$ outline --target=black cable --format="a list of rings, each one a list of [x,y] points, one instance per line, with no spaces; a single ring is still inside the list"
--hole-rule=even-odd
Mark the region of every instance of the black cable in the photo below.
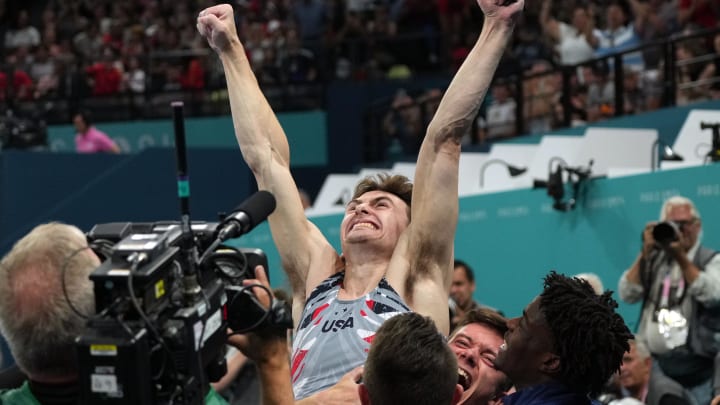
[[[208,264],[212,264],[212,270],[223,280],[231,285],[238,285],[244,280],[248,278],[249,267],[247,258],[243,253],[232,247],[228,247],[227,250],[218,251],[214,251],[206,257],[207,264],[200,264],[204,268],[208,268]],[[226,271],[227,268],[239,270],[235,272]]]
[[[107,259],[111,258],[113,250],[114,245],[115,245],[112,241],[104,239],[98,239],[89,244],[92,249],[101,256],[101,260]]]
[[[79,248],[70,253],[64,260],[60,270],[61,274],[61,284],[63,295],[71,310],[80,317],[87,320],[91,320],[101,318],[109,314],[114,307],[123,302],[120,297],[116,298],[110,305],[97,314],[83,314],[75,307],[70,298],[67,291],[66,275],[67,267],[72,259],[79,253],[86,249],[93,249],[96,245],[95,241],[88,246]]]
[[[67,287],[65,278],[65,274],[68,266],[71,260],[78,254],[86,249],[90,249],[90,246],[84,246],[74,250],[64,259],[60,269],[61,277],[61,284],[64,297],[69,307],[75,314],[84,319],[89,320],[92,318],[92,314],[87,315],[80,312],[75,306],[72,302],[69,296],[67,291]]]
[[[158,370],[157,374],[152,376],[152,380],[155,381],[159,380],[164,374],[165,372],[166,366],[168,362],[167,357],[163,356],[162,359],[159,370]],[[152,349],[150,355],[152,359]],[[173,370],[174,368],[174,363],[170,363],[173,364]],[[162,347],[160,348],[163,349]],[[162,342],[161,345],[162,346]]]
[[[124,321],[120,315],[114,317],[116,321],[131,338],[134,338],[134,333],[129,325]],[[152,381],[157,381],[164,374],[167,361],[165,357],[163,357],[163,361],[161,362],[160,369],[156,375],[152,376]]]
[[[216,238],[212,243],[203,253],[198,261],[198,263],[202,266],[204,262],[210,254],[214,252],[217,247],[223,242],[220,238]]]
[[[135,256],[136,260],[132,260],[132,264],[127,277],[127,286],[130,300],[139,316],[141,317],[147,327],[159,342],[162,347],[167,353],[168,355],[172,357],[172,352],[165,342],[161,335],[152,324],[149,319],[140,306],[134,292],[134,288],[132,283],[133,275],[142,260],[141,256]],[[163,375],[167,358],[163,357],[161,368],[162,373],[158,373],[158,375],[152,377],[154,381],[157,380]]]
[[[140,262],[139,260],[134,260],[129,271],[127,279],[127,286],[129,293],[129,297],[133,306],[148,328],[155,336],[159,340],[164,343],[160,334],[155,328],[152,324],[147,316],[142,309],[135,295],[134,288],[132,282],[134,272],[137,271],[137,268]]]
[[[91,318],[94,319],[98,319],[108,315],[115,307],[123,302],[123,299],[120,297],[116,297],[114,301],[99,313],[98,313]]]
[[[245,293],[246,290],[258,287],[264,290],[269,295],[270,299],[269,307],[265,311],[262,317],[254,324],[242,330],[234,331],[229,336],[251,332],[265,322],[270,315],[272,313],[275,301],[274,297],[270,289],[260,284],[250,284],[241,288],[236,295],[236,297],[241,294]]]
[[[118,324],[123,328],[125,332],[127,332],[130,337],[131,337],[135,336],[132,330],[128,324],[124,321],[120,315],[118,315],[114,318]]]

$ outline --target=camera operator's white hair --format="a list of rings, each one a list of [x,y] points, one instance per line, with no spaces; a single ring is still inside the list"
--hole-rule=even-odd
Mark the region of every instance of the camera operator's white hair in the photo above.
[[[54,378],[75,375],[78,370],[75,348],[75,339],[84,332],[86,320],[74,312],[63,293],[61,271],[65,267],[64,277],[67,295],[72,300],[72,304],[81,314],[90,315],[95,312],[93,286],[87,275],[100,263],[96,255],[88,248],[83,233],[76,227],[59,223],[50,223],[37,226],[28,234],[18,241],[0,263],[0,330],[6,339],[18,366],[31,378]]]
[[[689,198],[677,195],[679,196],[673,196],[669,198],[664,202],[660,212],[660,221],[666,221],[670,210],[674,207],[679,206],[690,206],[691,215],[695,218],[699,220],[701,219],[700,215],[693,202]]]
[[[648,347],[647,346],[643,341],[635,339],[636,340],[630,340],[629,343],[635,346],[636,353],[640,359],[644,360],[645,359],[651,356],[651,354]]]

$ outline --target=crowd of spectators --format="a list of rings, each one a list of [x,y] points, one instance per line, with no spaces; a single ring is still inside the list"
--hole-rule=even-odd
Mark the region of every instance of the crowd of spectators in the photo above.
[[[134,0],[122,2],[78,0],[47,0],[22,8],[17,5],[2,8],[4,45],[0,78],[0,97],[6,101],[23,101],[70,97],[78,98],[120,95],[139,95],[167,91],[191,91],[221,88],[224,83],[220,66],[195,31],[194,19],[199,10],[214,2],[208,1]],[[438,16],[434,2],[405,0],[249,0],[235,2],[238,29],[252,67],[262,85],[275,85],[325,82],[336,77],[342,79],[361,79],[383,77],[406,77],[414,71],[441,67],[443,49],[441,27],[457,38],[462,36],[456,9],[460,2],[445,2],[446,11]]]
[[[206,83],[206,69],[202,56],[208,52],[194,33],[195,2],[183,1],[143,1],[139,0],[122,2],[75,0],[66,1],[50,1],[29,3],[28,9],[7,7],[2,17],[5,21],[3,67],[0,77],[0,97],[11,105],[31,101],[56,100],[73,100],[77,109],[87,97],[102,97],[128,95],[139,103],[148,90],[160,91],[181,89],[189,91],[205,89]],[[149,56],[163,54],[178,55],[174,58],[153,58]]]
[[[560,2],[544,1],[527,3],[524,17],[498,69],[494,86],[488,94],[474,130],[466,138],[466,143],[483,145],[490,141],[528,133],[541,134],[557,128],[595,123],[616,115],[616,96],[614,54],[643,45],[655,44],[636,52],[625,53],[622,58],[622,114],[633,114],[653,110],[668,104],[682,105],[694,102],[720,98],[719,57],[720,35],[711,31],[720,28],[720,4],[706,0],[603,0]],[[478,27],[463,22],[461,11],[456,20],[462,22],[449,28],[440,14],[438,25],[442,38],[450,38],[445,54],[450,69],[459,65],[468,51]],[[388,101],[388,108],[380,133],[389,156],[398,143],[395,136],[410,124],[400,121],[396,128],[388,128],[387,117],[398,116],[397,100]],[[671,36],[693,35],[704,30],[710,33],[675,42],[672,70],[667,70],[663,40]],[[404,99],[404,110],[415,104],[422,110],[425,94],[418,90],[416,99]],[[672,72],[676,90],[674,94],[667,94],[668,72]],[[417,154],[417,148],[404,148],[405,155]],[[419,145],[420,141],[401,140],[402,145]],[[470,6],[472,1],[450,2]],[[405,120],[418,119],[407,113]]]
[[[89,98],[125,97],[138,115],[153,97],[169,92],[189,93],[194,101],[226,103],[223,72],[218,61],[195,32],[194,17],[213,1],[132,0],[123,2],[76,0],[48,0],[21,8],[6,7],[2,12],[5,21],[3,67],[0,71],[0,101],[72,100],[69,114]],[[474,0],[236,0],[236,22],[250,65],[275,108],[284,108],[273,100],[311,96],[315,102],[294,104],[312,108],[322,107],[322,90],[308,91],[303,85],[322,84],[334,80],[406,79],[425,73],[452,73],[463,61],[478,34],[482,19]],[[499,82],[489,94],[475,130],[465,138],[467,143],[479,144],[524,133],[539,133],[563,126],[596,122],[615,114],[612,60],[590,63],[596,58],[675,34],[717,27],[720,6],[709,0],[601,0],[561,2],[545,0],[526,4],[525,15],[496,73],[499,78],[525,77],[522,83],[507,79]],[[370,129],[381,134],[383,147],[411,155],[417,152],[426,124],[436,107],[437,89],[424,89],[385,101],[388,113],[381,112]],[[720,97],[719,60],[711,58],[699,61],[692,59],[720,51],[720,36],[716,35],[676,43],[676,103],[681,104]],[[659,45],[623,56],[625,114],[654,110],[664,104],[665,57]],[[562,66],[582,64],[571,75],[569,88],[563,89]],[[516,108],[516,98],[522,96],[522,108]],[[516,116],[522,115],[523,122],[518,125]],[[563,90],[569,101],[563,103]]]

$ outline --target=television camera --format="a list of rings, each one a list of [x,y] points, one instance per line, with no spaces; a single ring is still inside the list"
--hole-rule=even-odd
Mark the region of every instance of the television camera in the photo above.
[[[226,372],[225,354],[228,326],[236,333],[269,329],[284,330],[292,327],[291,314],[283,302],[276,300],[267,309],[255,296],[259,289],[268,289],[258,284],[243,286],[243,280],[255,278],[254,270],[257,265],[267,266],[267,259],[260,249],[227,247],[223,242],[249,232],[275,209],[275,199],[269,192],[260,190],[218,223],[190,221],[186,162],[184,158],[184,135],[177,106],[173,103],[176,113],[176,151],[178,155],[178,189],[181,205],[181,222],[120,223],[96,224],[87,235],[90,245],[104,261],[90,276],[94,288],[96,315],[89,316],[85,333],[76,340],[79,367],[80,403],[92,404],[203,404],[212,382],[218,381]]]
[[[553,197],[553,203],[552,208],[558,211],[565,212],[572,211],[576,206],[581,194],[581,187],[592,174],[592,168],[594,161],[591,159],[586,167],[570,167],[561,157],[552,157],[548,164],[548,181],[534,179],[533,188],[546,188],[548,196]],[[566,186],[563,180],[563,172],[567,173],[568,181],[571,185],[572,195],[565,201],[565,190]],[[552,167],[555,161],[558,162],[554,171]]]

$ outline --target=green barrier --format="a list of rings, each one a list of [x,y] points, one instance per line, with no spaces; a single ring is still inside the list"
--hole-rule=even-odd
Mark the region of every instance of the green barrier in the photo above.
[[[597,273],[607,289],[616,291],[619,277],[635,258],[640,248],[640,234],[646,222],[657,219],[663,200],[678,193],[693,200],[702,216],[704,245],[720,250],[720,164],[679,170],[672,170],[613,179],[596,179],[589,182],[575,210],[565,213],[552,210],[552,201],[543,190],[522,190],[461,198],[455,245],[456,257],[469,263],[475,270],[477,289],[474,297],[479,301],[502,310],[508,316],[519,316],[524,306],[541,291],[542,277],[553,269],[569,275],[585,272]],[[287,285],[267,225],[265,224],[243,239],[235,241],[237,245],[259,247],[268,253],[273,285]],[[339,227],[342,215],[312,218],[314,222],[333,245],[339,250]],[[635,328],[640,306],[620,302],[619,310],[631,328]]]
[[[277,116],[287,135],[293,155],[292,163],[294,167],[307,166],[322,166],[328,164],[326,114],[322,110],[298,113],[282,113]],[[100,123],[96,127],[112,137],[124,152],[133,153],[152,147],[174,147],[174,135],[172,121],[168,120]],[[198,118],[187,118],[185,125],[187,146],[193,148],[237,148],[231,117],[224,117]],[[75,150],[74,138],[76,129],[71,125],[49,126],[48,139],[51,151],[64,152],[71,152]]]

